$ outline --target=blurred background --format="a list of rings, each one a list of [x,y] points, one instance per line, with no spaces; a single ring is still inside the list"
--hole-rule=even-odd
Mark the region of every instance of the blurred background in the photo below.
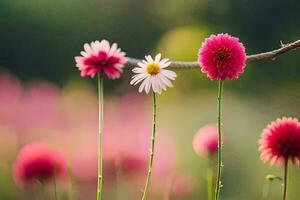
[[[67,154],[70,176],[66,182],[60,184],[61,199],[95,199],[97,160],[97,104],[96,81],[92,79],[81,79],[75,66],[74,59],[82,49],[84,43],[105,38],[112,42],[116,42],[131,57],[141,58],[146,54],[154,54],[160,52],[166,57],[176,60],[193,61],[197,59],[197,52],[204,38],[214,33],[226,32],[239,37],[246,47],[247,54],[259,53],[277,48],[283,43],[291,42],[300,38],[300,1],[260,0],[184,0],[71,0],[0,0],[0,7],[0,166],[0,200],[26,199],[29,192],[16,187],[11,171],[11,167],[20,147],[31,142],[43,141]],[[282,169],[263,164],[259,158],[257,141],[263,128],[272,120],[282,116],[300,117],[300,60],[299,51],[293,51],[274,60],[257,61],[248,65],[244,73],[238,80],[225,82],[224,105],[224,133],[227,139],[224,151],[224,165],[222,200],[261,199],[265,184],[265,175],[272,173],[282,176]],[[216,103],[217,83],[211,81],[198,69],[176,70],[178,77],[174,87],[158,97],[158,146],[154,169],[154,179],[151,190],[151,199],[179,199],[184,200],[207,199],[206,188],[207,159],[196,155],[192,147],[192,139],[197,130],[205,124],[216,122],[217,107]],[[105,199],[139,199],[145,179],[151,130],[151,98],[143,94],[138,94],[137,89],[129,85],[131,72],[128,68],[120,80],[114,81],[105,80],[105,142],[104,153],[106,178],[104,187]],[[291,167],[289,194],[291,200],[299,198],[300,172],[296,167]],[[280,199],[281,186],[279,182],[271,183],[269,199]],[[43,198],[54,193],[51,185],[46,191]]]

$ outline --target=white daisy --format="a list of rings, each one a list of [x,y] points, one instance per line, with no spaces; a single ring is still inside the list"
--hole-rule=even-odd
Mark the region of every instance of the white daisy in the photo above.
[[[167,89],[167,87],[173,87],[172,82],[168,79],[174,80],[177,76],[175,72],[166,69],[171,63],[168,58],[161,59],[161,55],[160,53],[156,55],[154,61],[153,58],[149,55],[144,57],[146,58],[137,64],[140,67],[137,67],[132,70],[135,74],[132,78],[131,82],[129,83],[132,85],[136,85],[141,82],[142,82],[139,88],[139,92],[142,92],[144,89],[147,94],[148,94],[152,86],[152,88],[153,92],[161,94],[161,91]]]

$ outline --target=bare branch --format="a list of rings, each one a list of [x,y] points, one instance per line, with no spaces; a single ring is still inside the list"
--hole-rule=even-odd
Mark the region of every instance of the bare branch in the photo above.
[[[270,59],[274,60],[275,59],[282,54],[286,53],[295,49],[300,48],[300,40],[297,40],[297,41],[287,44],[282,44],[281,42],[281,48],[271,51],[263,53],[256,54],[247,56],[247,61],[250,62],[251,62],[264,59]],[[192,68],[199,67],[199,65],[197,61],[188,62],[182,61],[172,61],[171,65],[170,66],[174,68]],[[130,67],[136,67],[138,62],[142,61],[141,60],[134,58],[128,58],[128,61],[126,65]]]
[[[300,47],[300,40],[298,40],[294,42],[289,44],[281,44],[281,48],[274,50],[269,52],[263,53],[252,55],[247,56],[247,61],[250,62],[263,59],[274,59],[280,55],[290,51],[293,50],[294,50]]]

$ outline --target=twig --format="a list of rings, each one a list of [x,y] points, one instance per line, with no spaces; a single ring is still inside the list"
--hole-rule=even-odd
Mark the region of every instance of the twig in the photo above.
[[[283,44],[281,42],[281,48],[271,51],[263,53],[256,54],[247,56],[247,62],[251,62],[264,59],[270,59],[274,60],[275,59],[282,54],[286,53],[295,49],[300,48],[300,40],[299,40],[292,42],[293,43]],[[171,65],[170,66],[174,68],[194,68],[199,67],[199,65],[197,61],[188,62],[182,61],[172,61]],[[138,62],[142,61],[141,60],[134,58],[128,58],[128,62],[125,64],[129,67],[136,67]]]

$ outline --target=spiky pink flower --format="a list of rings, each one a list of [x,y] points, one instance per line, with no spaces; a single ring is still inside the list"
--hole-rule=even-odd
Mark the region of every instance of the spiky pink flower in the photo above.
[[[244,69],[246,65],[246,56],[245,49],[243,45],[238,38],[231,36],[228,34],[219,34],[217,35],[212,35],[204,41],[200,50],[199,49],[198,58],[199,64],[202,72],[207,74],[208,77],[212,80],[230,80],[238,78],[239,74],[243,73]]]
[[[93,77],[99,73],[104,73],[107,77],[111,79],[118,79],[123,71],[122,69],[127,61],[125,56],[125,52],[122,52],[115,42],[111,46],[107,40],[102,40],[101,42],[97,41],[93,42],[84,44],[84,51],[80,52],[82,56],[75,57],[76,65],[81,72],[81,76],[84,77],[88,76]]]
[[[14,178],[17,184],[22,187],[29,187],[33,186],[38,182],[42,183],[46,183],[53,180],[54,180],[55,176],[57,180],[61,180],[65,178],[67,171],[67,166],[65,157],[59,152],[52,149],[47,145],[43,143],[32,143],[34,144],[29,144],[23,147],[20,151],[13,165],[13,170]]]
[[[216,125],[217,124],[207,124],[198,130],[193,139],[193,147],[195,152],[199,155],[204,156],[209,155],[213,155],[217,152],[218,148],[218,129]]]
[[[261,153],[261,159],[265,162],[270,161],[271,165],[281,165],[285,161],[291,159],[293,163],[299,166],[300,164],[300,124],[296,118],[288,118],[284,117],[268,124],[266,128],[262,131],[261,137],[259,141],[259,150]]]

